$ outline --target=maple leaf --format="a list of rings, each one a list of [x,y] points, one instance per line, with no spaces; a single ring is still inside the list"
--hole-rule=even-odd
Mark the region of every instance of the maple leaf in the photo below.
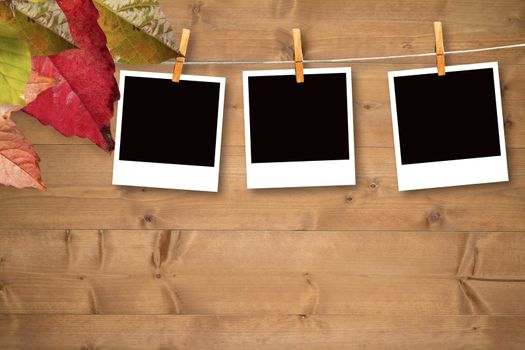
[[[37,118],[41,123],[52,126],[65,136],[79,136],[89,139],[107,151],[112,151],[114,147],[114,141],[110,131],[110,120],[113,115],[114,103],[119,97],[119,89],[114,76],[115,66],[113,59],[106,45],[106,38],[102,30],[97,23],[98,13],[91,0],[57,0],[58,4],[66,16],[73,39],[78,48],[65,51],[53,56],[43,57],[33,57],[33,69],[37,70],[41,75],[53,77],[58,81],[57,85],[39,95],[37,99],[24,108],[24,112]]]
[[[34,149],[19,130],[11,119],[11,113],[18,110],[22,109],[23,106],[17,105],[5,105],[0,105],[0,184],[11,186],[18,188],[27,188],[31,187],[40,190],[45,190],[45,185],[42,183],[40,170],[38,164],[40,160]],[[24,96],[26,101],[30,102],[37,98],[38,94],[56,84],[56,80],[46,77],[40,76],[36,72],[32,72],[26,87]]]

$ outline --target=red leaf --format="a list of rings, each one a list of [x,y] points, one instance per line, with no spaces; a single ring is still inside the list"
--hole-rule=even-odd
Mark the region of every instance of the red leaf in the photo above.
[[[0,184],[22,188],[32,187],[40,190],[44,190],[45,186],[41,181],[41,173],[38,164],[40,160],[32,146],[17,128],[15,123],[11,119],[11,113],[15,111],[20,110],[23,106],[4,105],[0,105]],[[47,77],[40,76],[36,73],[32,72],[25,90],[24,98],[27,102],[31,102],[43,91],[57,84],[55,80]]]
[[[79,49],[67,50],[57,55],[45,57],[33,57],[33,69],[43,75],[56,78],[59,82],[55,87],[41,94],[35,101],[24,108],[25,112],[37,118],[41,123],[52,126],[65,136],[78,136],[87,138],[106,150],[112,151],[114,147],[114,141],[110,129],[110,120],[113,115],[114,103],[119,97],[118,86],[114,76],[115,70],[115,64],[107,47],[105,35],[97,23],[98,13],[91,0],[56,0],[68,20],[71,33],[75,43]]]

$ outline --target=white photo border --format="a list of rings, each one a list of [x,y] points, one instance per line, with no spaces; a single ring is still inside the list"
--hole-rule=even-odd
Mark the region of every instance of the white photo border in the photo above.
[[[308,81],[307,76],[313,74],[327,74],[346,73],[347,88],[349,159],[341,160],[313,161],[260,163],[252,163],[251,156],[250,118],[249,97],[249,86],[248,81],[250,77],[295,75],[295,69],[260,70],[250,71],[243,71],[243,86],[246,157],[247,185],[248,189],[277,188],[306,187],[337,186],[355,185],[356,181],[355,168],[355,156],[352,89],[352,76],[350,67],[343,67],[339,68],[313,68],[304,70],[306,85]]]
[[[118,103],[116,134],[112,185],[118,185],[186,190],[214,192],[218,192],[221,149],[226,79],[222,77],[214,77],[194,75],[181,75],[181,81],[192,81],[216,83],[220,84],[215,154],[214,167],[188,165],[130,161],[120,160],[120,147],[123,107],[125,98],[124,94],[125,82],[126,77],[137,77],[172,80],[172,74],[142,71],[120,70],[120,88],[121,98]]]
[[[508,181],[508,172],[504,126],[498,65],[497,61],[482,63],[447,66],[445,72],[452,72],[485,69],[490,68],[493,72],[496,105],[498,124],[499,138],[501,154],[497,156],[433,162],[403,165],[401,161],[400,143],[394,80],[395,77],[431,74],[437,74],[437,67],[388,72],[392,121],[399,192],[401,191],[436,188]]]

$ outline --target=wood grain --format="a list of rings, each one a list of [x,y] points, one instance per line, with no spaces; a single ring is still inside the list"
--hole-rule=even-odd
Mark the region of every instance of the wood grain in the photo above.
[[[508,231],[521,231],[525,226],[523,211],[525,204],[525,168],[524,163],[525,151],[521,149],[509,150],[511,182],[504,183],[408,192],[397,192],[393,149],[381,148],[357,148],[357,186],[298,189],[246,190],[244,147],[224,147],[219,193],[205,193],[111,186],[111,157],[91,146],[72,146],[65,149],[60,146],[39,146],[48,159],[56,159],[47,172],[43,162],[48,190],[44,193],[2,188],[3,199],[0,203],[0,211],[4,215],[0,228],[54,229],[101,229],[164,229],[285,230],[375,230]]]
[[[524,21],[525,8],[519,1],[511,0],[500,1],[496,4],[489,1],[451,1],[435,0],[398,3],[385,0],[344,2],[337,0],[326,1],[321,5],[315,1],[273,0],[255,3],[241,0],[184,2],[180,1],[162,0],[161,4],[168,17],[172,18],[176,28],[191,28],[194,35],[188,54],[190,60],[200,60],[291,59],[293,46],[290,29],[294,27],[302,28],[305,59],[378,56],[411,53],[434,52],[433,20],[441,20],[446,28],[444,39],[447,50],[475,48],[483,46],[522,42],[525,37]],[[516,63],[522,64],[524,58],[522,54]],[[493,52],[484,57],[495,57]],[[434,63],[434,57],[427,61]]]
[[[118,316],[82,316],[60,315],[54,316],[32,315],[0,315],[0,342],[10,348],[31,348],[35,346],[42,350],[79,349],[208,349],[243,350],[248,347],[267,350],[288,349],[354,349],[358,348],[377,349],[490,349],[499,348],[517,350],[525,347],[525,318],[521,316],[423,316],[416,317],[398,316],[335,316],[331,315],[306,317],[294,315],[266,316],[173,316],[146,316],[142,315]]]
[[[457,233],[325,232],[153,231],[4,231],[0,231],[0,255],[2,262],[0,269],[0,314],[7,314],[225,314],[374,314],[455,315],[488,314],[522,315],[525,311],[525,266],[519,262],[525,260],[525,237],[523,233]],[[505,300],[500,299],[501,293],[508,293]]]
[[[241,70],[293,68],[293,64],[216,66],[184,65],[184,73],[227,77],[220,187],[218,194],[111,186],[112,156],[80,138],[67,138],[22,113],[15,113],[15,121],[42,157],[43,178],[49,188],[46,193],[0,188],[0,349],[8,349],[390,349],[525,349],[525,57],[523,48],[446,56],[447,65],[499,61],[510,179],[505,183],[398,193],[397,188],[387,78],[388,71],[435,66],[435,56],[337,65],[308,65],[304,67],[352,66],[357,179],[357,186],[250,191],[246,190]],[[295,0],[160,0],[178,39],[184,27],[193,31],[186,62],[208,60],[293,60],[292,28],[301,28],[304,59],[381,56],[434,52],[433,21],[442,21],[446,50],[470,49],[525,42],[525,4],[522,0],[479,1]],[[173,64],[117,67],[171,73]]]

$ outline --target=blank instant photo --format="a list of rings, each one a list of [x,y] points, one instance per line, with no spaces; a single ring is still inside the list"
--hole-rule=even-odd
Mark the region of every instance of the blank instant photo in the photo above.
[[[296,83],[295,70],[268,70],[243,72],[247,184],[249,189],[322,186],[355,185],[355,169],[352,102],[351,68],[327,68],[325,69],[304,69],[305,83]]]
[[[451,66],[446,67],[446,76],[437,76],[437,68],[430,68],[389,72],[389,83],[399,191],[508,181],[508,175],[498,67],[497,62]]]
[[[218,192],[220,154],[224,104],[225,78],[187,75],[182,75],[179,83],[171,82],[172,74],[130,71],[122,70],[120,74],[121,98],[118,105],[116,141],[113,177],[113,185],[121,185]]]

